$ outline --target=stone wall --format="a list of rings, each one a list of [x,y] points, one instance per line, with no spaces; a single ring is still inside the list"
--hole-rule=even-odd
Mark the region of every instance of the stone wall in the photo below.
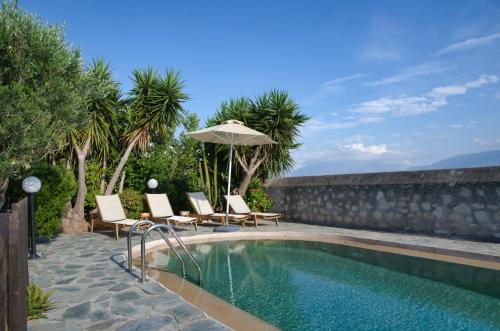
[[[457,237],[500,242],[500,167],[484,167],[463,169],[340,175],[275,178],[268,181],[265,186],[275,203],[273,210],[283,212],[287,221],[373,230],[413,233],[451,237]]]

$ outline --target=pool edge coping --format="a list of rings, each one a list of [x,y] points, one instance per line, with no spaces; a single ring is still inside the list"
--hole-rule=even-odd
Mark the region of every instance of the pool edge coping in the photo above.
[[[293,240],[314,241],[352,246],[391,253],[424,258],[441,261],[489,269],[500,270],[500,256],[491,255],[461,250],[414,244],[410,244],[393,241],[364,238],[339,234],[309,233],[305,233],[298,231],[271,231],[267,232],[246,232],[214,233],[180,237],[186,245],[212,242],[223,241],[250,240]],[[168,249],[168,247],[162,239],[146,243],[146,252],[151,252],[151,250]],[[140,245],[132,246],[132,255],[135,256],[140,252]],[[177,246],[177,242],[171,238],[172,245]]]

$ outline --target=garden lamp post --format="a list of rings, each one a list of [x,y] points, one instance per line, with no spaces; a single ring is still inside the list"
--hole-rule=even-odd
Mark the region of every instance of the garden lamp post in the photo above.
[[[152,178],[148,180],[147,185],[150,190],[150,193],[153,193],[154,191],[158,186],[158,181],[156,179]]]
[[[35,194],[40,190],[41,186],[41,182],[38,178],[33,176],[30,176],[25,178],[22,182],[22,188],[28,195],[28,220],[31,225],[31,229],[30,233],[31,237],[31,244],[29,256],[29,259],[34,259],[39,258],[36,252],[36,238],[35,215]]]

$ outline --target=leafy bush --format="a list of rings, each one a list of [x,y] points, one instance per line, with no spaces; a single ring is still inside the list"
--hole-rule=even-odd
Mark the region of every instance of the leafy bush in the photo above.
[[[47,291],[45,292],[42,290],[36,284],[32,283],[27,286],[27,294],[26,301],[28,321],[29,320],[44,318],[48,318],[45,313],[46,312],[54,307],[55,302],[49,300],[49,298],[53,293],[53,291]]]
[[[120,198],[125,211],[127,217],[133,219],[137,219],[140,217],[140,213],[144,211],[144,197],[142,193],[135,190],[130,189],[126,189],[120,194]]]
[[[21,199],[25,194],[21,188],[21,183],[24,178],[28,176],[37,176],[41,181],[42,185],[40,190],[35,196],[35,211],[36,229],[38,237],[45,236],[50,238],[58,233],[62,225],[62,218],[65,207],[71,200],[76,191],[76,181],[73,173],[69,170],[56,166],[45,163],[39,163],[13,179],[9,188],[8,197],[11,202],[15,202]]]
[[[32,170],[31,174],[40,178],[42,185],[41,189],[36,195],[36,208],[35,217],[36,221],[37,235],[51,237],[59,232],[62,224],[61,220],[65,208],[67,204],[71,199],[76,189],[76,182],[73,173],[63,168],[42,163]]]
[[[101,169],[98,163],[93,161],[86,161],[86,175],[87,193],[85,199],[85,210],[91,210],[97,207],[96,202],[95,195],[101,195],[100,188],[100,183]]]
[[[258,211],[263,212],[269,210],[273,206],[273,202],[270,198],[267,192],[264,191],[262,187],[262,181],[258,178],[254,178],[251,183],[247,192],[245,196],[245,200],[247,204],[252,211]]]

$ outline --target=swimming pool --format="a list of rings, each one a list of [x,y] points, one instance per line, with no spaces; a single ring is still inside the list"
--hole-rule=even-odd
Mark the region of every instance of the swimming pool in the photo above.
[[[201,264],[203,271],[204,289],[273,325],[286,330],[373,329],[396,330],[500,330],[500,271],[456,264],[335,244],[292,240],[246,240],[242,241],[229,241],[190,245],[191,250]],[[164,251],[155,257],[155,267],[179,273],[179,263],[168,251]],[[190,275],[197,274],[191,269]]]

